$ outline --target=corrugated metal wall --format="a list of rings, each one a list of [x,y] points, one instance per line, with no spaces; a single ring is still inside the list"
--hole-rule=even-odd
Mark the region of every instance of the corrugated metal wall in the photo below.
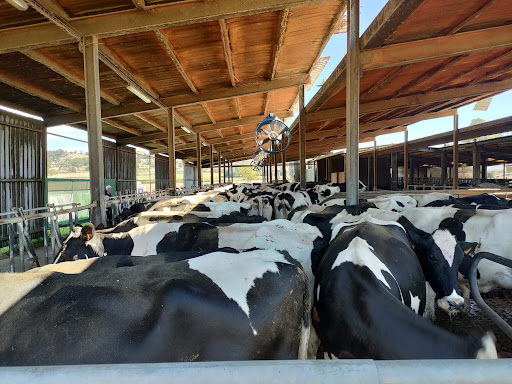
[[[131,193],[136,191],[136,152],[135,148],[124,146],[117,147],[115,143],[103,140],[104,158],[104,170],[105,178],[117,179],[117,190],[118,194],[123,194],[126,189]]]
[[[155,157],[155,186],[156,190],[164,189],[169,187],[169,159],[166,157],[164,157],[157,155]]]
[[[43,122],[2,111],[0,111],[0,212],[9,212],[15,207],[21,207],[28,209],[44,206],[44,180],[46,176],[46,128]],[[7,227],[3,225],[0,229],[0,238],[4,238],[7,234]],[[30,224],[35,226],[35,221]]]

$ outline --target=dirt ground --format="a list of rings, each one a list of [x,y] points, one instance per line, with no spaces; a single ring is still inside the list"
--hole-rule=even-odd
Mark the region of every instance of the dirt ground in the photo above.
[[[512,358],[512,340],[503,333],[481,310],[475,302],[471,299],[471,308],[468,314],[462,314],[450,318],[446,313],[439,310],[436,311],[436,324],[456,334],[466,335],[474,328],[485,330],[490,330],[495,334],[498,353],[499,358]],[[486,294],[482,294],[483,300],[500,316],[512,326],[512,289],[496,289]]]

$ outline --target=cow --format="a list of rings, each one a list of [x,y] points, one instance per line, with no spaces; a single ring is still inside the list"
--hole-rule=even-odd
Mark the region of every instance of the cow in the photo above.
[[[497,358],[496,348],[491,334],[480,335],[475,339],[457,336],[437,327],[419,315],[424,308],[425,286],[421,267],[410,245],[404,229],[396,223],[379,223],[369,220],[344,227],[335,235],[324,255],[316,272],[315,291],[315,308],[319,318],[318,331],[328,356],[339,358],[349,356],[357,358],[386,359],[481,358]]]
[[[333,239],[340,229],[364,221],[375,221],[389,223],[399,223],[407,232],[421,266],[426,280],[429,294],[429,301],[425,317],[433,319],[435,311],[434,306],[434,299],[438,307],[451,314],[458,313],[464,307],[464,300],[458,286],[458,271],[464,259],[469,257],[464,252],[462,248],[466,247],[466,242],[458,242],[455,236],[446,228],[438,228],[431,232],[426,232],[416,227],[401,213],[362,206],[354,206],[348,207],[330,206],[318,212],[309,212],[310,207],[301,213],[297,211],[290,220],[305,223],[318,227],[322,234],[324,239]],[[313,260],[313,269],[317,266]]]
[[[393,210],[399,212],[409,209],[417,207],[417,201],[412,197],[407,195],[393,194],[391,195],[382,195],[375,198],[371,198],[367,200],[369,203],[373,203],[377,208],[387,210]]]
[[[425,206],[433,207],[437,207],[455,205],[473,205],[482,207],[486,209],[507,209],[512,207],[512,200],[505,199],[499,197],[494,194],[485,193],[483,194],[467,196],[459,198],[451,197],[447,199],[435,200],[430,202]]]
[[[255,250],[246,253],[215,252],[179,261],[167,262],[161,258],[144,258],[143,262],[131,262],[127,256],[84,260],[48,266],[58,270],[44,269],[21,274],[1,274],[0,281],[4,298],[0,304],[0,366],[143,363],[305,358],[307,336],[305,332],[310,322],[310,310],[307,278],[299,263],[284,252]],[[108,264],[96,268],[103,260]]]
[[[307,192],[301,191],[295,192],[283,192],[276,195],[274,201],[274,215],[276,219],[287,219],[289,214],[292,210],[302,206],[306,206],[312,204],[310,197]]]
[[[250,211],[249,215],[238,212],[232,212],[228,214],[219,212],[212,212],[209,216],[204,212],[200,215],[196,214],[197,212],[190,213],[174,212],[150,211],[152,212],[145,212],[135,215],[111,228],[103,229],[98,232],[103,234],[112,233],[123,233],[135,228],[150,224],[163,223],[197,223],[201,222],[214,224],[227,223],[261,223],[267,219],[257,215],[258,211]]]

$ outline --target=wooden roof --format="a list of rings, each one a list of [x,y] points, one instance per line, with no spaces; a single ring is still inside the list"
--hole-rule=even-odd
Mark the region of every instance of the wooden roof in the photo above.
[[[83,36],[97,35],[99,39],[101,100],[103,133],[115,139],[121,144],[137,144],[157,152],[167,152],[167,108],[175,106],[177,158],[191,159],[195,154],[195,133],[200,133],[204,145],[213,144],[215,151],[222,151],[225,157],[233,157],[240,149],[257,148],[253,138],[255,128],[270,110],[282,118],[292,117],[291,108],[298,96],[298,85],[309,83],[311,74],[318,73],[321,52],[332,34],[339,28],[346,8],[345,0],[269,0],[247,1],[215,0],[37,0],[26,0],[31,6],[25,11],[18,10],[5,1],[0,1],[0,104],[41,116],[49,126],[67,124],[86,129],[85,118],[84,65],[79,41]],[[134,85],[152,100],[148,105],[127,89],[127,85]],[[179,126],[186,126],[193,134],[188,133]]]
[[[462,2],[455,0],[390,0],[361,37],[361,63],[363,71],[360,84],[360,142],[371,141],[378,135],[405,130],[404,126],[421,120],[455,114],[456,108],[512,88],[512,2],[508,0],[469,0]],[[345,120],[345,102],[346,98],[345,79],[345,60],[342,60],[328,80],[306,107],[307,129],[307,142],[306,149],[308,158],[328,154],[331,150],[345,148],[346,133]],[[287,152],[287,159],[292,160],[298,159],[299,142],[296,134]],[[297,129],[297,120],[292,127],[293,132]]]

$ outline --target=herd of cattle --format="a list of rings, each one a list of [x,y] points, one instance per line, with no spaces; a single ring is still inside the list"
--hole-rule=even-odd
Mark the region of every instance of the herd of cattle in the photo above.
[[[74,229],[57,255],[54,264],[17,274],[1,274],[0,285],[5,297],[0,303],[0,365],[33,365],[315,358],[320,344],[326,358],[416,359],[497,358],[494,335],[478,329],[469,336],[457,336],[433,324],[436,306],[452,315],[463,316],[468,303],[467,276],[473,255],[485,251],[512,258],[512,236],[506,236],[512,225],[511,201],[487,194],[457,199],[443,192],[418,195],[384,195],[363,201],[357,206],[345,206],[344,184],[312,184],[302,192],[297,182],[278,185],[239,185],[183,197],[171,197],[152,203],[140,204],[122,214],[116,227],[98,230],[89,224]],[[484,293],[496,287],[512,288],[512,269],[484,260],[478,266],[478,286]]]

